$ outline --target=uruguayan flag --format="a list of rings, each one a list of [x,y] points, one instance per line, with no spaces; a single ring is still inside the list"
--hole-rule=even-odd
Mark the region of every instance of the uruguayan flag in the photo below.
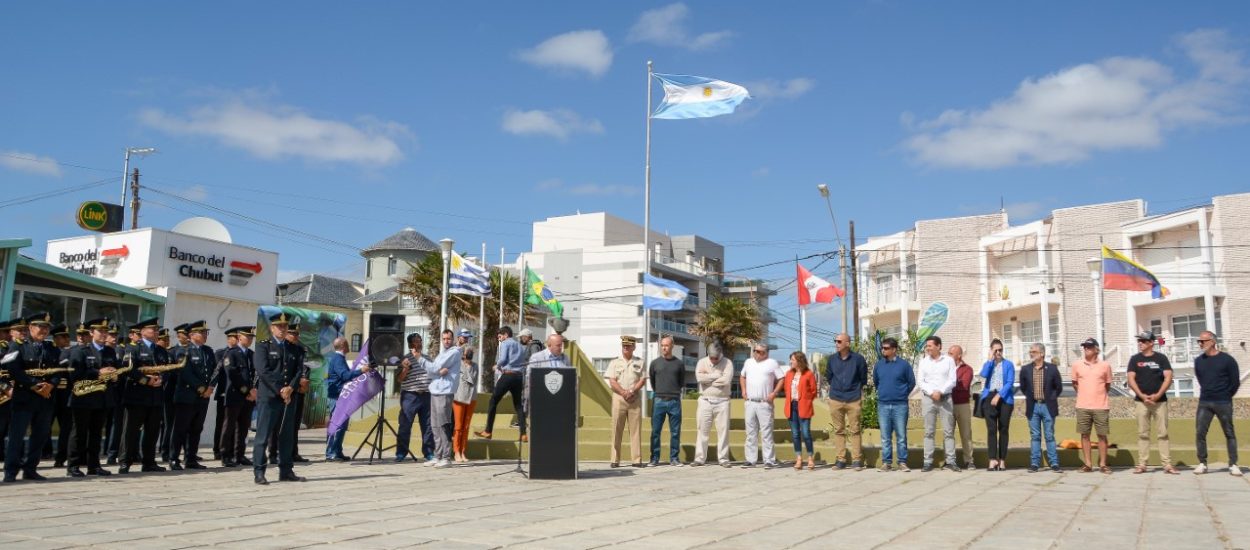
[[[739,104],[750,97],[748,90],[740,85],[698,76],[682,75],[654,74],[663,86],[665,97],[652,116],[657,119],[681,119],[711,117],[732,113]]]
[[[491,294],[489,276],[484,269],[469,262],[452,250],[451,264],[449,270],[448,293],[465,294],[480,296],[486,296]]]
[[[643,307],[647,309],[665,311],[680,310],[689,292],[687,288],[680,284],[646,274],[644,278],[643,297]]]

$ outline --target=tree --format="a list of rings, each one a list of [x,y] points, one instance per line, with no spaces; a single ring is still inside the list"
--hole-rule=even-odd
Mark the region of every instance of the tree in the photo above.
[[[705,343],[720,342],[727,356],[732,356],[737,348],[751,345],[762,338],[763,326],[757,309],[754,305],[735,298],[718,297],[713,299],[708,308],[697,315],[695,323],[688,328],[692,334],[704,338]]]

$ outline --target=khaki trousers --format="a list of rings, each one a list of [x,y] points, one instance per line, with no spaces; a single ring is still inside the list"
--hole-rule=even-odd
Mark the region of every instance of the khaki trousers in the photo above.
[[[1157,444],[1161,462],[1164,467],[1172,465],[1170,457],[1170,445],[1168,431],[1168,403],[1164,401],[1149,405],[1143,402],[1136,402],[1136,415],[1138,426],[1138,466],[1143,467],[1147,465],[1150,453],[1150,434],[1152,421],[1155,426]]]
[[[959,442],[962,454],[961,467],[967,467],[973,463],[972,432],[971,433],[972,417],[972,401],[968,403],[958,404],[953,405],[956,423],[956,427],[959,435]]]
[[[831,399],[829,403],[834,431],[834,461],[842,461],[847,449],[847,439],[850,438],[850,451],[852,461],[862,461],[861,414],[861,400],[847,402]]]
[[[706,399],[699,398],[697,408],[697,435],[695,447],[694,463],[705,463],[711,428],[714,424],[718,435],[717,444],[717,457],[719,462],[726,462],[730,460],[728,435],[729,429],[729,400],[725,399],[719,403],[713,403]]]
[[[641,448],[641,398],[635,398],[631,404],[618,394],[613,394],[612,411],[611,410],[613,431],[610,458],[611,463],[619,463],[623,431],[628,427],[630,434],[630,447],[632,459],[632,463],[642,463]]]

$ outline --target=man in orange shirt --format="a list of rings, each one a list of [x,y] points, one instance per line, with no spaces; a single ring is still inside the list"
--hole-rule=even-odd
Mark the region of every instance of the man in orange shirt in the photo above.
[[[1100,456],[1099,468],[1102,473],[1107,474],[1112,473],[1107,464],[1109,421],[1109,402],[1108,393],[1112,377],[1111,365],[1101,359],[1098,340],[1090,338],[1081,343],[1084,357],[1072,365],[1070,376],[1076,393],[1076,418],[1077,430],[1081,437],[1083,465],[1081,472],[1092,472],[1091,427],[1097,432]]]

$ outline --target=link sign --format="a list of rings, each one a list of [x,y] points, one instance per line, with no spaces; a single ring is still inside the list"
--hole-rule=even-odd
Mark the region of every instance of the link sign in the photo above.
[[[122,206],[95,201],[88,201],[81,204],[77,212],[76,221],[80,227],[87,230],[108,233],[122,230],[123,214]]]

